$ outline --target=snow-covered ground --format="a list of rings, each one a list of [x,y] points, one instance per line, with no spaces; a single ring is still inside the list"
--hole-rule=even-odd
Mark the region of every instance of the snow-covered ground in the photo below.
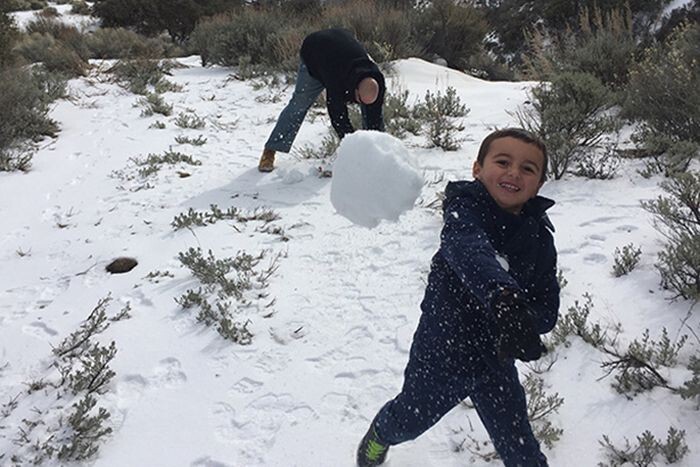
[[[45,440],[74,400],[59,379],[52,350],[81,325],[102,298],[112,295],[105,311],[112,317],[129,303],[131,318],[113,322],[93,340],[105,345],[115,341],[117,353],[109,365],[116,374],[96,401],[112,414],[105,424],[112,428],[93,466],[353,466],[355,447],[377,409],[399,390],[431,258],[438,246],[441,218],[431,205],[448,180],[468,179],[480,140],[494,128],[513,124],[508,113],[525,101],[528,84],[487,82],[416,59],[397,61],[389,89],[406,88],[414,100],[451,85],[471,111],[464,119],[464,145],[456,153],[424,148],[422,136],[404,140],[426,181],[416,206],[394,222],[382,222],[373,230],[358,226],[336,213],[330,200],[331,179],[318,177],[318,162],[280,154],[276,171],[263,175],[255,169],[263,144],[293,88],[259,88],[232,78],[230,69],[200,67],[198,57],[188,57],[169,79],[184,88],[164,95],[174,115],[143,117],[136,97],[97,74],[70,82],[71,99],[58,102],[50,115],[62,126],[57,139],[44,142],[29,173],[0,173],[0,457],[4,466],[13,455],[36,456],[21,440],[23,429],[30,441]],[[624,161],[616,178],[605,182],[574,178],[547,182],[541,193],[558,201],[550,211],[563,274],[569,283],[562,291],[562,313],[587,291],[594,298],[590,321],[623,325],[622,343],[640,337],[647,327],[655,340],[665,325],[672,339],[689,331],[681,325],[690,303],[669,301],[669,292],[661,290],[655,264],[663,240],[638,202],[658,196],[660,178],[641,178],[639,161]],[[629,399],[615,392],[600,365],[606,356],[574,337],[570,347],[559,346],[556,363],[543,376],[547,394],[559,393],[565,404],[549,419],[564,430],[560,441],[545,451],[553,466],[595,465],[604,460],[599,441],[604,433],[618,446],[647,430],[663,440],[670,426],[685,430],[690,452],[679,465],[700,466],[700,416],[693,403],[660,388]],[[260,268],[279,258],[268,284],[237,314],[254,335],[250,346],[234,344],[195,319],[196,311],[182,309],[174,299],[200,284],[177,258],[192,246],[220,258],[265,252]],[[488,439],[474,410],[460,405],[418,440],[391,449],[389,467],[487,465],[485,461],[458,446],[468,435],[482,442]],[[220,208],[273,209],[280,218],[269,222],[222,220],[212,225],[176,230],[169,223],[190,208],[206,211],[212,203]],[[171,150],[189,154],[202,165],[164,165],[157,174],[141,179],[133,160]],[[611,273],[615,248],[632,243],[643,250],[642,262],[631,274],[615,279]],[[324,110],[312,110],[294,145],[318,145],[330,126]],[[680,385],[691,376],[683,367],[699,345],[691,335],[675,369],[661,369],[672,385]],[[140,264],[128,274],[111,275],[104,267],[117,256],[133,256]],[[199,130],[179,128],[174,122],[181,113],[202,118],[207,125]],[[177,144],[175,136],[206,137],[205,145]],[[685,323],[697,334],[700,314]],[[166,124],[164,129],[151,128],[156,121]]]
[[[58,14],[56,20],[66,24],[73,25],[81,31],[87,31],[94,30],[99,24],[99,20],[85,15],[81,15],[72,13],[72,5],[68,3],[64,4],[59,4],[52,2],[48,2],[49,6],[55,9]],[[32,11],[21,11],[9,13],[14,19],[16,24],[21,30],[25,29],[28,23],[37,19],[41,10],[34,10]],[[94,2],[85,2],[90,6]]]

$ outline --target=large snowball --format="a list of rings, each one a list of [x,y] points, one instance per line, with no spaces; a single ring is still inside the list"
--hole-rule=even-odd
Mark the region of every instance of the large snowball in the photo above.
[[[376,131],[357,131],[345,137],[341,142],[333,168],[331,187],[331,201],[337,212],[356,224],[370,228],[375,227],[382,220],[396,221],[401,214],[412,208],[421,191],[423,180],[410,154],[401,141],[388,134]]]

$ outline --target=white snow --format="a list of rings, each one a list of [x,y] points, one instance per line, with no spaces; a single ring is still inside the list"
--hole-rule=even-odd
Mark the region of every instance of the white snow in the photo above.
[[[71,13],[72,7],[71,3],[59,4],[52,2],[48,2],[48,6],[54,8],[59,15],[54,19],[60,22],[75,27],[82,32],[94,30],[99,24],[99,19],[88,16]],[[41,10],[23,11],[11,12],[9,15],[14,19],[15,23],[20,30],[25,30],[27,25],[31,22],[41,18],[39,14]],[[94,2],[85,2],[90,6]]]
[[[377,410],[399,391],[431,259],[438,246],[442,218],[433,207],[448,180],[468,179],[480,141],[496,126],[513,125],[510,113],[525,101],[529,83],[489,83],[416,59],[397,61],[390,88],[402,86],[415,98],[452,85],[471,111],[464,119],[464,146],[454,153],[424,148],[424,137],[410,137],[385,155],[383,137],[358,132],[343,143],[359,142],[340,155],[332,179],[318,177],[315,163],[280,153],[274,173],[260,174],[256,168],[263,144],[293,89],[259,89],[230,77],[230,69],[199,67],[199,57],[187,57],[169,79],[183,86],[183,92],[164,94],[174,109],[172,117],[142,117],[137,98],[97,74],[69,82],[72,99],[56,102],[51,115],[63,128],[56,139],[43,141],[28,173],[0,173],[0,453],[3,466],[13,454],[32,457],[30,449],[15,442],[30,421],[44,421],[28,434],[31,440],[45,440],[49,430],[74,402],[71,394],[49,386],[29,392],[29,383],[60,382],[52,349],[78,328],[102,297],[113,297],[106,311],[110,317],[130,303],[132,318],[113,323],[94,339],[104,345],[114,341],[118,352],[109,366],[116,373],[97,403],[112,414],[107,424],[112,428],[92,466],[258,466],[351,467],[355,448]],[[673,386],[691,378],[684,366],[698,350],[699,312],[685,319],[691,303],[668,300],[672,293],[661,288],[655,265],[664,240],[639,202],[659,196],[661,177],[641,178],[641,162],[625,159],[615,180],[593,181],[572,177],[546,183],[541,193],[558,201],[551,211],[561,270],[569,284],[562,291],[562,314],[587,292],[592,295],[591,322],[622,325],[621,343],[628,343],[648,328],[654,340],[666,326],[672,339],[690,334],[676,367],[660,370]],[[619,446],[648,430],[663,440],[670,425],[685,431],[690,452],[678,466],[700,466],[700,418],[694,404],[660,387],[629,400],[615,391],[601,366],[607,356],[573,337],[571,347],[559,346],[552,370],[543,373],[547,394],[558,393],[565,403],[550,421],[564,430],[561,440],[545,452],[553,466],[595,465],[605,460],[599,442],[604,433]],[[225,258],[264,252],[261,268],[280,256],[267,288],[252,290],[247,306],[234,301],[235,318],[248,321],[254,336],[250,346],[233,344],[196,319],[197,311],[180,307],[174,299],[201,285],[177,258],[191,247]],[[391,449],[389,467],[490,465],[460,447],[468,435],[482,443],[488,439],[474,409],[459,405],[419,439]],[[379,204],[379,195],[358,196],[360,175],[383,178],[389,188],[414,178],[390,175],[407,157],[411,153],[425,182],[414,207],[391,210],[399,218],[368,229],[349,222],[331,202],[331,189],[345,177],[356,184],[340,190],[340,199],[356,201],[361,222],[379,215],[365,212]],[[277,220],[220,221],[212,225],[175,230],[169,224],[188,209],[208,210],[210,205],[247,211],[269,207],[281,217]],[[202,165],[164,165],[157,174],[141,180],[131,160],[171,149],[191,155]],[[613,278],[614,249],[631,243],[642,249],[641,264],[627,276]],[[325,111],[306,121],[294,145],[319,144],[330,125]],[[140,264],[128,274],[111,275],[103,269],[114,257],[132,255]],[[207,122],[202,130],[180,129],[173,122],[181,112],[195,113]],[[202,147],[175,143],[175,136],[206,137]],[[370,158],[362,164],[342,168],[346,160]],[[158,120],[166,129],[148,128]],[[402,186],[399,194],[415,193]]]
[[[330,199],[337,212],[356,224],[370,228],[376,227],[381,220],[397,221],[400,215],[412,208],[421,191],[423,180],[410,153],[400,140],[388,134],[376,131],[357,131],[342,140],[337,151],[337,158],[333,166],[333,176],[331,184]]]

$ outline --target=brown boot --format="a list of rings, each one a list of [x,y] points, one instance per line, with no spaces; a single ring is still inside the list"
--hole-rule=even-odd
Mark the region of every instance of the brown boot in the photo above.
[[[258,169],[261,172],[270,172],[273,170],[274,166],[275,155],[276,151],[269,149],[264,149],[261,157],[259,162]]]

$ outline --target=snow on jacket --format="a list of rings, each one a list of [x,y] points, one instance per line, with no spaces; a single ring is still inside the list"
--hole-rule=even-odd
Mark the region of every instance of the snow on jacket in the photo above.
[[[314,32],[305,38],[301,47],[300,55],[311,76],[320,81],[326,89],[327,106],[332,125],[340,138],[354,131],[348,115],[347,103],[355,102],[355,91],[360,81],[368,76],[374,78],[379,83],[379,97],[373,104],[365,105],[368,129],[381,130],[383,126],[382,117],[382,108],[385,91],[384,77],[376,64],[370,58],[363,46],[347,30],[335,28]]]
[[[556,252],[551,232],[554,228],[544,212],[554,204],[552,200],[538,196],[527,202],[520,215],[514,215],[500,208],[489,194],[483,184],[477,180],[447,183],[443,207],[444,217],[440,248],[433,258],[426,291],[421,306],[423,313],[413,342],[418,344],[415,350],[428,358],[438,358],[447,364],[465,364],[463,360],[479,355],[491,360],[496,358],[495,341],[495,325],[491,310],[493,301],[503,289],[510,289],[525,297],[531,307],[536,330],[543,335],[554,327],[558,314],[560,290],[556,275]]]

